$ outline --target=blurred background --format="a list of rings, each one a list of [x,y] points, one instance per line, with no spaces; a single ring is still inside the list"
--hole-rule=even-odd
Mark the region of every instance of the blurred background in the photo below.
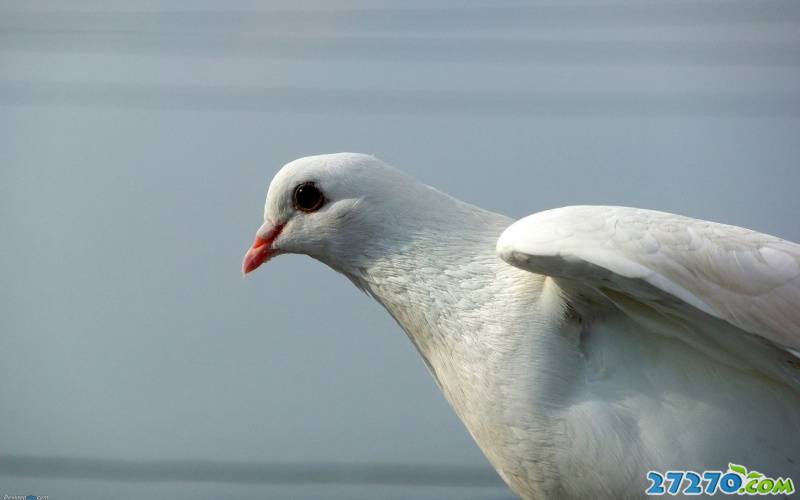
[[[0,3],[0,495],[47,495],[51,498],[511,498],[437,390],[406,337],[383,310],[339,276],[308,257],[283,256],[242,280],[240,260],[260,222],[267,183],[282,164],[302,155],[342,151],[369,152],[466,201],[516,217],[568,204],[611,204],[640,206],[745,226],[800,241],[800,4],[794,0],[410,1],[359,1],[19,0]]]

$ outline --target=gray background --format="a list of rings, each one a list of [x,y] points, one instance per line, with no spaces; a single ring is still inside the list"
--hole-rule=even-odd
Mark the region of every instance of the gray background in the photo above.
[[[369,152],[466,201],[516,217],[568,204],[614,204],[647,207],[744,226],[800,241],[800,90],[800,4],[789,1],[444,2],[211,2],[107,1],[0,2],[0,231],[0,494],[39,494],[56,498],[383,497],[509,497],[436,389],[406,337],[382,309],[333,272],[307,257],[282,256],[244,280],[239,273],[240,260],[260,222],[266,185],[283,163],[308,154],[343,151]],[[303,485],[303,477],[279,472],[287,465],[302,470],[346,464],[373,486],[335,474],[330,484]],[[460,488],[441,484],[414,485],[415,469],[437,471],[445,465]],[[405,464],[411,477],[375,479],[374,464]],[[221,481],[204,483],[196,461],[206,461]],[[111,460],[112,472],[80,458]],[[255,466],[262,468],[243,481],[236,471]],[[187,466],[176,478],[164,473],[174,464]],[[146,470],[154,460],[176,460]]]

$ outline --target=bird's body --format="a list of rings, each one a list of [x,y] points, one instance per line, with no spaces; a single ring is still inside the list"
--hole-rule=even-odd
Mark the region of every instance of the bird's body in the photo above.
[[[647,470],[725,470],[729,462],[742,463],[772,476],[800,478],[800,320],[797,277],[800,272],[800,246],[746,230],[661,213],[618,207],[571,207],[535,215],[511,226],[512,220],[457,200],[413,180],[370,157],[329,155],[286,166],[273,182],[268,197],[265,226],[283,228],[288,222],[269,220],[286,207],[272,192],[308,179],[331,193],[327,234],[302,243],[273,236],[274,253],[302,251],[330,265],[380,302],[410,337],[445,396],[484,453],[510,487],[523,498],[634,498],[644,496]],[[365,194],[355,197],[325,176],[338,174]],[[305,218],[303,232],[319,222]],[[347,239],[329,237],[345,232]]]

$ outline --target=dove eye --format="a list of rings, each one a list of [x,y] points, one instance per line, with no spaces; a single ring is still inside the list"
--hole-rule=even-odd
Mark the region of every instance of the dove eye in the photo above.
[[[295,208],[304,212],[313,212],[319,209],[324,203],[325,199],[323,193],[311,182],[307,182],[297,186],[294,191],[293,200]]]

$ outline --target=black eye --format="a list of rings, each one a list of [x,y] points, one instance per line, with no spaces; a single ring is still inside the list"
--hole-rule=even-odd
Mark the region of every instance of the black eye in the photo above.
[[[325,198],[321,191],[311,182],[307,182],[299,185],[295,188],[293,196],[293,201],[296,208],[305,212],[313,212],[319,209],[324,204]]]

